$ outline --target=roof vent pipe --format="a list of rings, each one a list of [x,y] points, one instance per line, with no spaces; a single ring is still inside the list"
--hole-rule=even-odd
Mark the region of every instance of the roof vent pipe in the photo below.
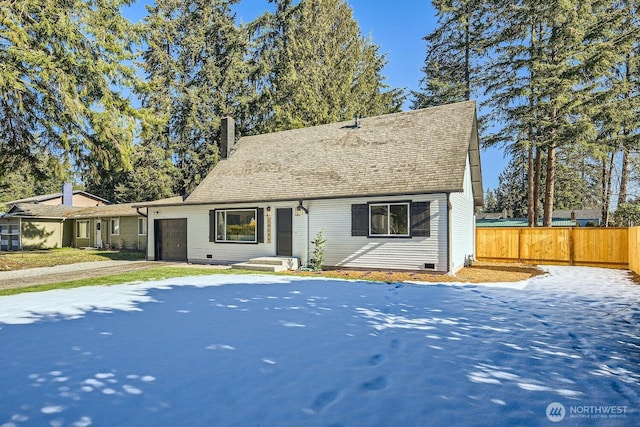
[[[235,123],[232,117],[226,116],[221,119],[221,130],[220,153],[220,158],[225,159],[229,157],[234,147],[235,141]]]

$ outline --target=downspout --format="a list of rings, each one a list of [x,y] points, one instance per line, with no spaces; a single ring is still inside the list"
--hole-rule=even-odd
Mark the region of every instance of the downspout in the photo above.
[[[448,192],[446,193],[447,207],[447,239],[446,243],[447,251],[447,273],[450,274],[452,273],[451,265],[451,261],[452,257],[451,252],[452,247],[451,242],[452,231],[451,228],[451,217],[452,205],[450,199],[450,193]]]
[[[299,205],[295,208],[301,210],[305,213],[305,214],[307,218],[307,236],[305,260],[305,267],[309,267],[310,239],[310,228],[309,209],[304,207],[303,204],[303,200],[299,200]]]
[[[145,251],[145,259],[148,260],[148,250],[147,252],[148,244],[148,235],[149,237],[148,228],[149,228],[148,221],[148,214],[145,214],[141,212],[139,207],[136,207],[136,212],[141,216],[145,218],[147,218],[147,222],[146,226],[147,228],[146,232],[147,234],[145,235],[147,240],[144,251]],[[135,233],[139,235],[137,236],[138,244],[138,248],[140,248],[140,241],[141,239],[139,233]],[[137,225],[136,223],[136,229],[137,227],[138,223]]]

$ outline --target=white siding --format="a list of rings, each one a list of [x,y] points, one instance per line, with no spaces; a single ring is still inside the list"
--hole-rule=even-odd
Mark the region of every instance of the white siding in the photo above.
[[[287,202],[266,204],[181,206],[171,207],[150,207],[149,212],[148,259],[154,259],[154,219],[187,218],[187,255],[189,262],[224,263],[245,261],[251,258],[263,256],[276,256],[276,209],[286,207],[293,208],[293,256],[298,257],[304,266],[308,261],[308,251],[314,251],[310,242],[320,229],[324,229],[325,245],[325,266],[334,267],[386,269],[425,270],[425,263],[434,264],[435,268],[428,271],[446,271],[447,248],[446,219],[447,213],[446,196],[442,194],[435,195],[405,196],[304,201],[303,205],[309,209],[309,215],[295,216],[297,202]],[[398,238],[372,238],[351,236],[351,205],[372,202],[407,201],[430,201],[430,237]],[[214,209],[244,207],[264,207],[265,243],[257,244],[209,243],[209,211]],[[266,210],[271,207],[271,238],[268,244]]]
[[[425,270],[425,263],[435,264],[435,271],[446,271],[446,197],[442,195],[425,195],[421,196],[403,196],[379,198],[367,198],[309,201],[311,234],[312,239],[318,231],[323,228],[326,241],[325,248],[325,265],[331,267],[388,269]],[[351,236],[351,205],[372,202],[392,202],[401,200],[430,201],[430,225],[431,233],[430,237],[399,238],[369,238],[365,236]]]
[[[154,223],[155,219],[170,219],[187,218],[187,257],[189,262],[222,263],[242,262],[252,258],[263,256],[276,256],[276,209],[285,207],[292,208],[294,213],[293,220],[293,248],[294,256],[301,257],[303,242],[300,231],[306,220],[305,216],[295,217],[295,210],[296,202],[286,202],[288,203],[256,204],[210,205],[199,205],[160,207],[150,207],[148,221],[148,242],[147,255],[148,259],[153,260],[155,251]],[[214,209],[257,208],[264,208],[264,243],[215,243],[209,241],[209,212]],[[269,220],[271,224],[271,236],[270,243],[268,243],[267,226]],[[267,218],[267,206],[271,207],[271,218]],[[206,257],[211,254],[211,258]]]
[[[454,273],[464,266],[465,261],[468,257],[475,258],[475,224],[473,196],[472,192],[469,160],[467,158],[467,163],[464,176],[464,192],[451,194],[450,199],[452,207],[451,215],[452,237],[451,260],[451,271]]]

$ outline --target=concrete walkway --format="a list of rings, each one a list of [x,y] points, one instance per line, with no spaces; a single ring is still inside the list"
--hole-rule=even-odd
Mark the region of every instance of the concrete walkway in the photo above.
[[[195,264],[149,261],[95,261],[93,262],[87,262],[49,267],[42,267],[20,270],[4,271],[0,272],[0,289],[6,289],[19,288],[54,283],[111,275],[165,266],[188,267],[218,269],[230,268],[226,266],[200,265]]]

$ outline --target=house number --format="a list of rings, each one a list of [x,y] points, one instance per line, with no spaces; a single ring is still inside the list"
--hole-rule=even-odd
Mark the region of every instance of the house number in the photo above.
[[[267,232],[266,230],[267,236],[267,243],[270,244],[271,242],[271,217],[267,217]]]

